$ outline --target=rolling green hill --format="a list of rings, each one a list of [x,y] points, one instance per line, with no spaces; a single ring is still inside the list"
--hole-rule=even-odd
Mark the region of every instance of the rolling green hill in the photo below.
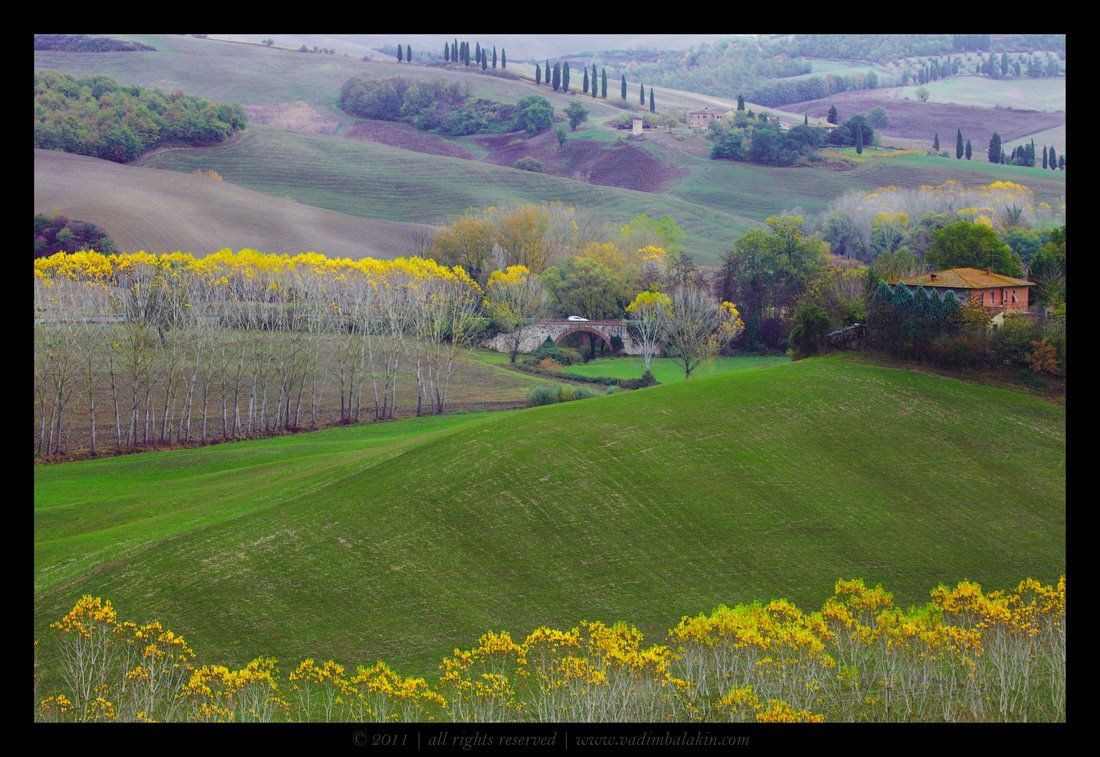
[[[425,154],[333,136],[325,136],[252,125],[244,133],[229,143],[209,148],[163,151],[138,160],[139,165],[185,172],[208,168],[219,172],[225,180],[260,192],[351,215],[405,222],[443,223],[472,208],[507,205],[522,201],[539,202],[561,201],[620,223],[642,213],[658,216],[669,213],[686,232],[686,245],[701,262],[714,264],[732,241],[755,223],[732,213],[661,195],[594,184],[475,161]]]
[[[184,175],[54,151],[34,150],[34,211],[48,213],[56,210],[72,218],[91,220],[105,230],[122,250],[170,251],[181,250],[202,254],[226,248],[251,248],[269,252],[319,252],[333,256],[394,258],[408,253],[422,225],[365,218],[336,212],[275,197],[204,176]]]
[[[1000,587],[1028,575],[1053,581],[1065,566],[1065,410],[1030,395],[832,356],[575,402],[481,417],[459,416],[336,429],[303,436],[35,468],[35,631],[38,638],[84,591],[111,598],[125,617],[160,619],[210,658],[237,664],[262,653],[289,660],[308,655],[355,663],[387,658],[412,671],[432,671],[440,656],[491,628],[518,632],[587,619],[628,619],[650,634],[669,628],[680,616],[727,603],[780,596],[812,606],[840,576],[859,576],[895,589],[900,603],[920,601],[935,582],[969,578]]]

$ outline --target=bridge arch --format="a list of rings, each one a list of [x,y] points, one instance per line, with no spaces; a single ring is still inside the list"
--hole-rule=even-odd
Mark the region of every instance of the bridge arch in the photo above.
[[[554,344],[559,344],[567,337],[577,333],[585,333],[593,335],[603,341],[607,346],[610,351],[614,352],[614,348],[610,339],[606,333],[597,327],[581,325],[577,325],[566,329],[553,338]]]

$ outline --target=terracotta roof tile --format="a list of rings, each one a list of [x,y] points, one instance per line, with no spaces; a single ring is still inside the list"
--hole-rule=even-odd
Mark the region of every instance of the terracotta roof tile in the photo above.
[[[965,289],[984,289],[1015,286],[1031,286],[1035,284],[1027,280],[989,272],[973,268],[955,268],[935,272],[936,280],[932,281],[932,274],[924,274],[901,279],[897,282],[912,286],[939,287]]]

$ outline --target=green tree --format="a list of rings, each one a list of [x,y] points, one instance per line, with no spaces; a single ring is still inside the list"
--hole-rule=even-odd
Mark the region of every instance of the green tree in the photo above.
[[[932,239],[925,261],[935,270],[965,267],[983,270],[990,269],[996,273],[1017,277],[1021,275],[1021,260],[990,226],[966,221],[955,221],[932,233]]]
[[[856,153],[861,155],[863,151],[863,133],[862,124],[857,124],[856,133],[856,139],[855,143],[856,147]]]
[[[649,108],[651,112],[655,112],[654,91],[652,85],[649,92]]]
[[[535,82],[537,87],[541,84],[542,76],[542,71],[539,65],[536,62]]]
[[[956,149],[956,159],[962,159],[965,150],[964,145],[963,138],[961,133],[961,129],[957,130]]]
[[[789,346],[792,358],[799,359],[817,354],[824,348],[826,334],[832,329],[829,317],[825,310],[815,303],[807,300],[801,300],[796,307],[792,319],[792,324],[789,336]]]
[[[497,52],[495,44],[493,48],[492,63],[492,68],[495,70],[497,67],[498,61]]]
[[[506,69],[507,60],[506,57],[506,52],[504,48],[501,48],[501,68],[502,70]]]
[[[401,62],[403,59],[403,53],[404,51],[402,45],[397,45],[396,56],[398,61]]]
[[[570,76],[570,69],[567,61],[562,64],[561,87],[563,92],[569,92]]]
[[[555,63],[553,68],[552,81],[552,87],[554,91],[558,91],[561,86],[561,80],[562,72],[560,63]]]
[[[449,43],[444,43],[443,49],[444,51],[444,58],[445,62],[450,62],[450,48]]]
[[[1000,135],[998,133],[994,132],[990,140],[987,157],[989,162],[996,163],[1000,163],[1002,155],[1002,144]]]
[[[940,149],[940,141],[938,135],[938,131],[934,135],[933,145],[933,149],[938,152]]]
[[[522,128],[530,135],[536,134],[550,127],[553,119],[553,109],[549,102],[543,97],[533,95],[522,99],[516,104],[517,114],[516,128]]]
[[[627,96],[627,85],[625,75],[622,75],[621,80],[621,99],[625,100]]]
[[[570,128],[575,131],[580,124],[588,119],[588,110],[578,102],[571,102],[564,111],[569,120]]]
[[[601,68],[601,96],[603,99],[607,99],[607,79],[606,68]]]
[[[743,94],[738,94],[737,98],[737,102],[736,111],[745,111],[745,100]],[[830,122],[835,124],[835,121]],[[835,108],[831,110],[835,111]]]
[[[559,126],[555,130],[556,139],[559,146],[559,150],[563,150],[567,140],[567,133],[564,127]]]
[[[593,98],[598,97],[598,83],[597,68],[594,63],[592,67],[591,84],[591,94]]]
[[[589,94],[589,80],[588,69],[585,65],[582,86],[582,94]]]
[[[644,85],[640,83],[640,94],[639,96],[640,100],[640,104],[645,105],[645,94]]]
[[[550,295],[550,300],[557,314],[564,316],[576,315],[595,320],[621,318],[625,307],[630,301],[630,287],[623,274],[590,257],[581,256],[569,258],[564,262],[545,271],[542,279]]]
[[[839,116],[835,105],[830,105],[826,119],[828,123],[835,125],[839,123]],[[739,109],[744,109],[740,107],[743,104],[743,100],[739,95]]]
[[[972,147],[971,142],[968,138],[965,145],[965,156],[966,160],[970,160],[972,156]]]
[[[724,299],[738,303],[742,311],[749,343],[754,345],[760,341],[760,328],[765,318],[791,306],[809,283],[825,269],[827,245],[823,241],[803,234],[801,217],[784,215],[767,219],[765,228],[751,229],[735,241],[733,250],[725,257],[718,282]]]
[[[412,62],[412,51],[410,45],[406,45],[406,62]]]

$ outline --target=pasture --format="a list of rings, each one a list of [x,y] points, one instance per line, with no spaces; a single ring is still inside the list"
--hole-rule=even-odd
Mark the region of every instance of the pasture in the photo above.
[[[584,377],[607,377],[623,379],[639,378],[645,369],[643,358],[637,357],[622,357],[593,360],[583,364],[578,364],[564,367],[563,371]],[[782,356],[737,355],[739,356],[722,356],[706,361],[693,371],[692,380],[728,373],[734,371],[758,369],[789,362],[789,358]],[[652,358],[651,363],[651,370],[658,381],[662,383],[672,383],[684,380],[683,369],[668,358]]]
[[[889,585],[901,605],[925,601],[930,585],[970,578],[990,587],[1007,586],[1028,575],[1051,582],[1065,569],[1065,408],[1025,394],[833,356],[487,417],[452,416],[337,429],[308,435],[35,468],[35,638],[84,592],[112,598],[124,618],[157,618],[211,658],[232,666],[264,653],[286,660],[313,656],[351,663],[388,659],[407,672],[432,672],[440,657],[490,628],[524,634],[542,623],[564,628],[582,619],[629,620],[656,641],[680,616],[728,603],[781,596],[814,607],[841,575]]]

